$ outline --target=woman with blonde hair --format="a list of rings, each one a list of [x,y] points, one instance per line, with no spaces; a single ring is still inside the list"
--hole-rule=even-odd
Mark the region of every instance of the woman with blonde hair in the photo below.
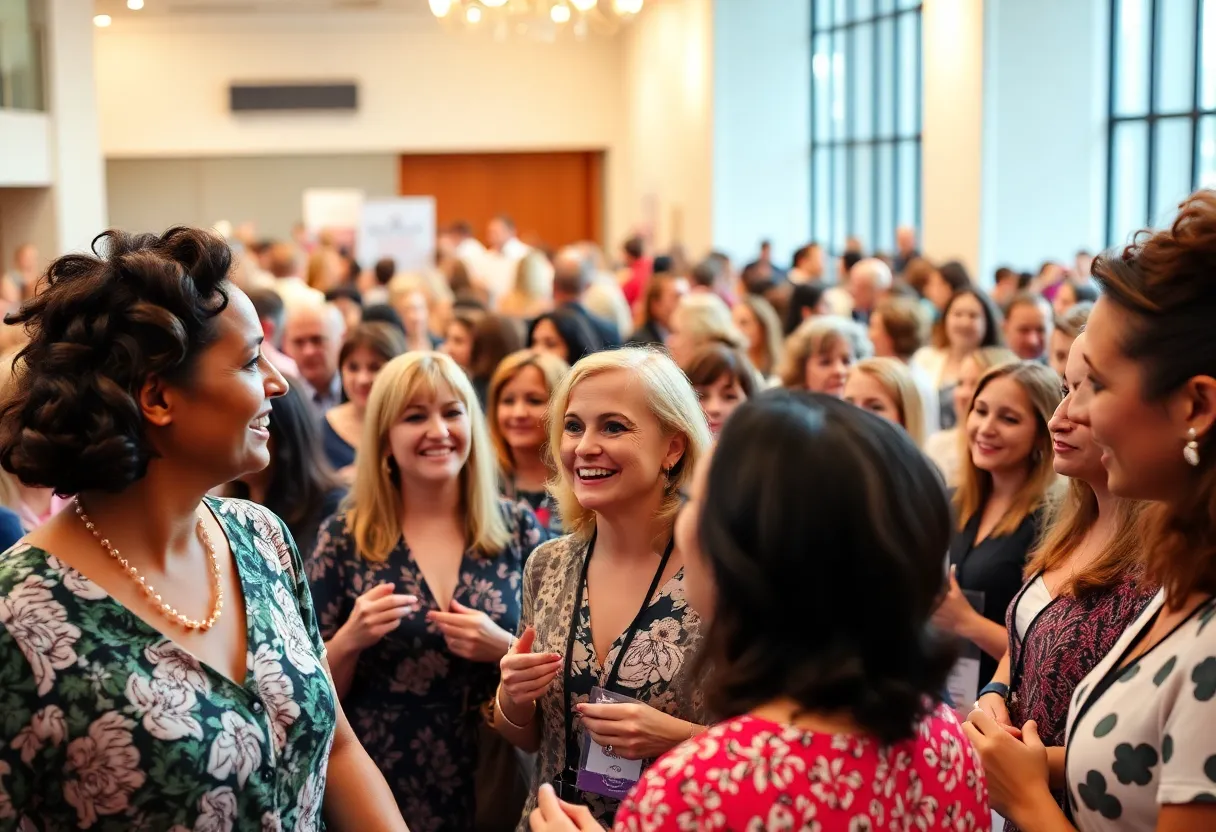
[[[917,446],[921,447],[925,441],[924,418],[924,409],[916,383],[908,366],[894,357],[867,358],[855,365],[850,372],[844,388],[843,398],[848,402],[902,427]]]
[[[1062,398],[1059,377],[1047,367],[1030,361],[992,367],[978,382],[964,426],[967,451],[962,462],[960,483],[953,497],[957,526],[949,551],[950,571],[948,590],[933,617],[937,626],[974,644],[981,652],[976,691],[966,690],[964,701],[955,701],[955,707],[968,708],[978,693],[978,680],[991,679],[1008,645],[1004,613],[1022,584],[1022,577],[1028,556],[1042,528],[1042,516],[1058,480],[1053,465],[1053,439],[1048,425]],[[964,593],[970,593],[978,603],[978,609]]]
[[[515,281],[512,289],[499,299],[497,305],[497,313],[528,320],[536,317],[552,308],[553,267],[542,251],[530,249],[526,255],[518,261],[515,271]]]
[[[562,533],[561,516],[545,485],[552,473],[545,451],[548,439],[545,422],[551,396],[569,371],[569,365],[552,354],[522,349],[507,356],[499,364],[490,381],[487,408],[489,432],[497,457],[503,497],[527,505],[536,515],[539,522],[554,538]]]
[[[521,637],[502,662],[502,681],[496,697],[495,727],[516,746],[537,753],[537,782],[556,784],[566,800],[587,805],[599,823],[610,824],[622,797],[646,764],[702,729],[701,697],[689,674],[699,639],[699,621],[685,603],[682,553],[673,550],[673,525],[683,492],[711,440],[691,385],[670,357],[652,349],[624,348],[587,356],[574,367],[554,393],[549,409],[549,444],[557,472],[550,485],[569,535],[539,546],[525,568]],[[593,751],[619,761],[621,777],[608,781],[579,766],[585,740]],[[518,828],[527,830],[527,811]],[[526,810],[536,807],[534,793]]]
[[[311,587],[338,695],[357,735],[388,780],[402,812],[421,828],[463,830],[471,828],[476,807],[474,781],[480,709],[497,685],[499,659],[505,654],[520,617],[522,568],[542,534],[531,511],[499,498],[494,453],[475,394],[465,373],[445,354],[412,351],[388,362],[373,383],[353,488],[341,512],[324,523],[310,567]]]
[[[976,350],[965,357],[961,363],[958,382],[952,390],[952,404],[955,415],[955,426],[929,435],[923,446],[925,452],[942,473],[948,486],[952,488],[958,486],[962,457],[967,452],[964,426],[975,390],[981,377],[993,367],[1018,361],[1016,354],[1004,347],[987,347]]]
[[[783,339],[782,325],[777,312],[769,301],[758,295],[745,293],[732,309],[732,316],[736,326],[748,341],[748,358],[759,373],[766,379],[773,377],[782,357]]]
[[[802,324],[787,338],[779,376],[782,386],[788,389],[801,389],[816,393],[824,393],[838,397],[842,396],[850,368],[858,361],[871,356],[872,346],[860,325],[848,319],[832,316],[811,317]]]
[[[711,293],[700,292],[683,295],[671,316],[666,345],[677,365],[683,367],[689,362],[698,349],[711,343],[720,343],[733,348],[742,349],[747,347],[747,340],[734,324],[729,307],[717,296]]]

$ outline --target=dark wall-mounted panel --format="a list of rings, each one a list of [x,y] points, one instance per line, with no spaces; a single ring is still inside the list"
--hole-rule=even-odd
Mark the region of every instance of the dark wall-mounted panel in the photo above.
[[[357,85],[353,83],[267,84],[234,84],[230,85],[230,108],[232,112],[342,110],[349,111],[357,109]]]

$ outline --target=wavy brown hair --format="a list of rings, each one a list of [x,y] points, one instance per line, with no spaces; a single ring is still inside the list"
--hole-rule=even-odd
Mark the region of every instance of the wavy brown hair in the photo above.
[[[1212,336],[1212,323],[1216,318],[1216,190],[1200,190],[1186,200],[1172,226],[1159,232],[1140,231],[1126,248],[1094,259],[1093,274],[1108,299],[1130,314],[1120,342],[1123,353],[1142,367],[1143,396],[1148,402],[1160,401],[1196,376],[1216,377],[1216,340]],[[1147,553],[1147,577],[1164,587],[1170,604],[1181,603],[1190,593],[1216,593],[1216,453],[1210,434],[1200,438],[1200,465],[1194,469],[1194,481],[1184,500],[1167,505],[1160,502],[1147,510],[1141,544]]]

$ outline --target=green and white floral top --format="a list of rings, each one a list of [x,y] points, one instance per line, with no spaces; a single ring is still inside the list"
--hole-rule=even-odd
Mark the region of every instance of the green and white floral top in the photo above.
[[[239,686],[156,631],[87,578],[42,550],[20,541],[0,557],[0,830],[27,829],[159,830],[213,832],[233,830],[319,830],[328,758],[335,729],[335,694],[321,663],[323,649],[302,562],[282,522],[268,510],[247,501],[206,499],[223,526],[237,564],[245,600],[248,647],[246,676]]]

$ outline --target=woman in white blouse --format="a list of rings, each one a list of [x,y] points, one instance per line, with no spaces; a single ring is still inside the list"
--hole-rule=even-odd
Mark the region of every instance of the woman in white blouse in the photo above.
[[[1019,740],[980,710],[972,713],[966,731],[983,758],[994,808],[1027,832],[1080,829],[1084,832],[1175,832],[1216,829],[1216,626],[1209,626],[1216,613],[1216,446],[1211,441],[1216,423],[1216,340],[1210,335],[1216,301],[1216,191],[1200,191],[1186,202],[1173,226],[1094,263],[1094,272],[1104,291],[1090,317],[1084,351],[1088,377],[1076,403],[1091,426],[1093,438],[1102,447],[1109,488],[1117,496],[1153,502],[1143,536],[1149,577],[1164,588],[1076,689],[1070,703],[1063,770],[1070,819],[1053,801],[1049,791],[1049,759],[1033,721],[1022,726]]]

